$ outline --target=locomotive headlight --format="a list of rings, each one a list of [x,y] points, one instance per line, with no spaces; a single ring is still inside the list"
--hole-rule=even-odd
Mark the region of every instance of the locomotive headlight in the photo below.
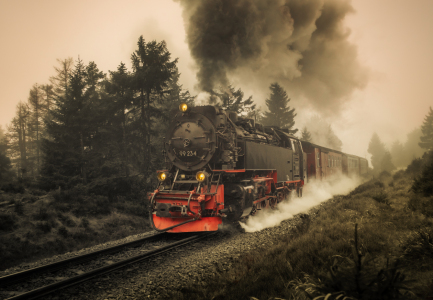
[[[199,182],[203,182],[206,178],[206,173],[202,171],[198,171],[196,175],[196,178]]]
[[[188,106],[186,103],[181,103],[179,106],[179,110],[182,112],[187,112],[189,107]]]
[[[159,172],[157,175],[158,180],[162,182],[166,180],[167,176],[168,175],[164,172]]]

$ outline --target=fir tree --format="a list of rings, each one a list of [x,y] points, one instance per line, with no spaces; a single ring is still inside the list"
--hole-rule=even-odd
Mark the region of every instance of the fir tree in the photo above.
[[[298,114],[294,113],[295,109],[290,109],[289,103],[290,101],[285,90],[277,83],[274,83],[270,85],[271,94],[269,99],[266,99],[266,104],[269,111],[264,113],[263,124],[270,126],[277,126],[283,129],[293,130],[293,133],[296,133],[297,129],[292,129],[295,124],[294,118]]]
[[[87,166],[92,164],[92,159],[97,160],[87,154],[92,154],[93,140],[98,131],[99,113],[100,102],[94,100],[98,98],[94,93],[97,80],[95,80],[94,74],[88,76],[89,67],[96,73],[101,73],[90,63],[87,69],[79,59],[69,78],[68,87],[64,95],[57,94],[55,98],[55,107],[51,112],[51,117],[45,120],[47,131],[49,137],[43,140],[42,146],[44,157],[44,163],[41,170],[43,186],[52,188],[57,186],[70,187],[78,183],[87,183],[88,171],[91,174],[93,170],[87,170]]]
[[[382,171],[391,172],[396,169],[395,165],[393,163],[391,154],[389,151],[385,151],[385,152],[381,161],[380,166],[380,167]]]
[[[141,143],[137,146],[141,146],[142,157],[136,157],[141,164],[142,169],[145,173],[149,173],[155,163],[152,149],[151,138],[157,134],[152,128],[153,120],[162,116],[161,110],[157,106],[157,102],[161,101],[163,94],[176,67],[177,59],[171,61],[171,54],[167,49],[165,41],[158,43],[154,41],[146,43],[142,35],[137,42],[138,48],[131,56],[133,69],[132,80],[134,89],[136,93],[134,104],[139,113],[138,126],[141,137],[137,137]]]
[[[11,179],[12,175],[11,168],[11,161],[9,157],[7,156],[6,152],[7,148],[7,144],[6,137],[3,130],[1,126],[0,127],[0,182],[6,182]]]
[[[11,154],[10,157],[12,160],[12,162],[18,171],[18,176],[22,177],[26,177],[28,172],[30,168],[28,158],[28,146],[29,134],[30,110],[27,104],[20,102],[16,108],[16,116],[12,120],[8,128],[7,138],[8,138],[10,146],[9,146]]]
[[[310,132],[308,131],[306,126],[305,125],[301,133],[302,134],[301,139],[307,142],[311,142],[312,141]]]
[[[43,93],[40,87],[36,83],[30,91],[28,101],[30,106],[31,112],[31,119],[30,123],[31,125],[30,129],[34,132],[34,147],[36,151],[36,167],[37,173],[39,173],[40,165],[40,140],[42,128],[42,120],[44,105]]]
[[[371,162],[373,167],[375,171],[380,172],[382,169],[382,161],[385,155],[386,151],[385,145],[382,143],[379,137],[376,133],[374,133],[370,141],[369,146],[367,151],[371,154]]]
[[[70,57],[63,60],[57,59],[57,61],[60,66],[58,67],[54,67],[56,74],[55,76],[50,77],[50,81],[53,87],[53,91],[56,96],[64,96],[69,87],[70,77],[72,71],[73,65],[73,59]]]
[[[132,115],[127,113],[131,111],[133,97],[133,93],[131,85],[131,75],[123,62],[118,67],[116,71],[110,71],[110,78],[105,83],[105,89],[107,93],[107,99],[106,115],[112,116],[108,122],[107,127],[112,142],[110,146],[111,160],[111,164],[110,169],[115,169],[119,166],[125,176],[128,177],[130,173],[130,167],[129,165],[130,159],[128,151],[131,139],[130,128],[129,124],[131,123]]]
[[[237,91],[233,86],[229,85],[226,89],[220,89],[220,91],[212,91],[212,96],[209,101],[211,104],[214,103],[219,106],[225,110],[237,112],[235,113],[239,114],[244,114],[246,115],[255,110],[256,106],[253,101],[251,96],[246,99],[243,99],[245,93],[239,88]],[[216,101],[217,98],[220,101]]]
[[[423,124],[421,128],[423,134],[420,138],[419,146],[429,151],[433,149],[433,111],[431,107],[429,112],[426,116],[424,120]]]

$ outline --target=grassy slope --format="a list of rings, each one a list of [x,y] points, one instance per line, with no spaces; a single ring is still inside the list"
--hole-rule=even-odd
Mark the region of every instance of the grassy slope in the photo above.
[[[335,197],[327,202],[314,219],[306,221],[303,227],[291,233],[277,246],[259,255],[247,254],[241,259],[227,272],[221,273],[201,287],[189,287],[185,290],[197,292],[193,294],[189,293],[179,298],[188,299],[250,299],[254,297],[260,299],[272,299],[276,298],[291,299],[308,299],[300,290],[296,291],[295,287],[313,287],[312,282],[319,284],[317,278],[325,282],[336,255],[352,258],[352,246],[354,242],[354,227],[358,224],[359,249],[364,253],[368,252],[374,259],[373,270],[369,273],[377,277],[377,272],[386,265],[388,259],[390,264],[399,258],[400,264],[398,270],[407,276],[404,280],[413,280],[409,286],[419,299],[432,299],[433,293],[433,219],[408,209],[410,181],[404,178],[394,180],[389,177],[378,181],[370,181],[360,186],[348,195]],[[342,278],[343,285],[350,281]],[[367,299],[359,295],[355,296],[359,299]]]
[[[84,248],[150,230],[147,220],[147,203],[135,203],[127,199],[120,198],[110,202],[105,198],[100,196],[58,200],[55,193],[37,196],[29,194],[0,194],[2,206],[0,208],[0,265],[2,270],[24,262],[32,262],[43,258]]]

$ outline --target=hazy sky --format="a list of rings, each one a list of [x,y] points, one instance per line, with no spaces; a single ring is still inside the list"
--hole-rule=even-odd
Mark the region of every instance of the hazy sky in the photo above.
[[[115,70],[121,61],[130,68],[130,58],[139,36],[143,35],[146,40],[165,40],[173,58],[178,58],[182,84],[194,94],[200,92],[193,89],[196,83],[194,63],[185,40],[185,33],[180,4],[169,0],[111,0],[74,1],[42,0],[0,0],[0,83],[0,124],[4,129],[15,115],[15,107],[19,101],[27,101],[29,91],[33,84],[46,84],[54,73],[57,58],[73,57],[75,61],[79,57],[86,63],[94,60],[101,71]],[[380,138],[389,145],[398,138],[403,143],[407,133],[420,126],[433,101],[433,0],[356,0],[351,2],[356,12],[346,17],[345,24],[351,30],[350,41],[357,45],[359,61],[371,71],[366,89],[356,91],[345,105],[341,115],[328,120],[343,143],[343,151],[363,156],[367,155],[368,142],[375,130]],[[247,96],[251,96],[262,107],[269,91],[240,86]],[[298,111],[296,126],[301,127],[305,119],[318,112],[300,107],[299,100],[294,108]]]

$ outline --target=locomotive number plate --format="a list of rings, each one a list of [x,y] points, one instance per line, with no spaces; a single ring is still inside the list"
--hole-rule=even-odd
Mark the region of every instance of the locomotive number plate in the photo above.
[[[196,151],[186,150],[181,150],[175,151],[177,150],[173,148],[173,152],[177,155],[181,157],[193,157],[197,156],[197,151],[195,150]]]

